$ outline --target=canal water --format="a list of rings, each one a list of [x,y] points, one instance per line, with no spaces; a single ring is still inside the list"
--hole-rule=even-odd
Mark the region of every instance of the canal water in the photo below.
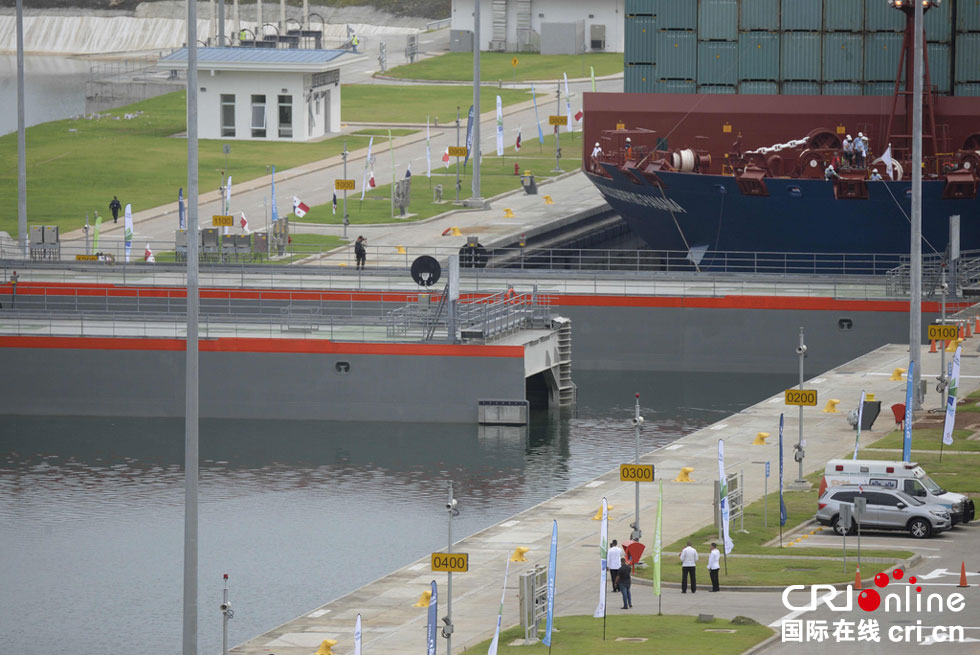
[[[462,513],[454,522],[454,535],[469,535],[609,470],[633,456],[634,434],[631,422],[634,392],[640,392],[644,418],[641,448],[645,453],[754,403],[794,382],[790,376],[575,372],[580,394],[577,412],[563,416],[536,414],[527,435],[485,436],[473,425],[206,420],[201,426],[200,547],[200,653],[210,655],[220,652],[222,574],[229,574],[235,616],[230,625],[230,643],[238,644],[446,545],[446,485],[453,480]],[[181,420],[0,417],[0,552],[4,553],[0,583],[0,642],[9,653],[139,653],[146,655],[170,655],[181,650],[183,513],[183,424]]]
[[[64,119],[85,113],[86,83],[91,62],[84,59],[58,56],[25,56],[25,122],[27,127],[45,122]],[[16,55],[2,54],[0,58],[0,136],[17,130],[17,90]],[[110,153],[93,153],[93,157],[106,156]]]

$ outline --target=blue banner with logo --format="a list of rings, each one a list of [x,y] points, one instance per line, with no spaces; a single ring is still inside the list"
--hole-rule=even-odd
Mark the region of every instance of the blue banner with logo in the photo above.
[[[906,404],[903,447],[903,461],[910,462],[911,452],[911,439],[913,416],[913,391],[914,393],[913,385],[915,365],[915,360],[910,361],[907,377]]]
[[[179,222],[178,229],[186,229],[186,224],[185,205],[181,186],[178,193],[178,208]]]
[[[271,171],[271,221],[274,222],[278,220],[278,216],[276,196],[275,183],[274,178],[275,172],[275,168],[276,167],[272,166]]]
[[[464,169],[472,152],[473,142],[474,106],[473,108],[472,104],[469,110],[467,122],[466,141],[467,154],[464,159]]]
[[[786,508],[783,497],[783,443],[784,421],[784,416],[781,412],[779,422],[778,440],[779,472],[779,496],[780,518],[780,525],[785,526],[788,517]]]
[[[431,596],[428,608],[427,625],[427,655],[436,655],[438,612],[437,583],[433,580],[431,583]]]
[[[556,578],[557,540],[558,529],[556,520],[554,519],[550,550],[547,584],[547,613],[546,632],[545,637],[541,640],[543,644],[550,647],[552,634]]]

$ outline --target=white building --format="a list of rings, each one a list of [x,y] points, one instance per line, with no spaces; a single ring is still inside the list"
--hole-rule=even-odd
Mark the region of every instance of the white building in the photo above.
[[[340,131],[341,119],[340,67],[364,57],[337,50],[269,49],[262,48],[198,48],[199,115],[198,120],[199,137],[203,139],[272,140],[307,141]],[[183,48],[161,59],[158,66],[165,69],[187,70],[187,49]]]
[[[624,52],[624,0],[481,0],[481,50],[498,51],[539,51],[543,54],[577,54],[583,52]],[[474,0],[452,0],[451,30],[473,32]],[[465,50],[465,41],[454,39],[455,49]]]

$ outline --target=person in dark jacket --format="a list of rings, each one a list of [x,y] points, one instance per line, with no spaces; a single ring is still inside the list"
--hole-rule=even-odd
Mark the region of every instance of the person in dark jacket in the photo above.
[[[364,268],[366,261],[366,239],[362,236],[358,236],[354,248],[356,260],[356,268],[359,270]]]
[[[113,199],[110,203],[109,207],[112,213],[114,223],[117,223],[119,213],[122,208],[122,206],[116,195]]]
[[[625,558],[622,558],[616,581],[623,598],[623,605],[622,609],[628,609],[632,607],[630,587],[631,589],[631,569]]]

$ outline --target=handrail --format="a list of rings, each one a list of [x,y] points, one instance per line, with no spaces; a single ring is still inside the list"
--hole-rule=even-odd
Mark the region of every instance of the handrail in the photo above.
[[[426,27],[426,31],[432,31],[448,27],[451,25],[452,20],[451,16],[446,18],[428,22]]]

